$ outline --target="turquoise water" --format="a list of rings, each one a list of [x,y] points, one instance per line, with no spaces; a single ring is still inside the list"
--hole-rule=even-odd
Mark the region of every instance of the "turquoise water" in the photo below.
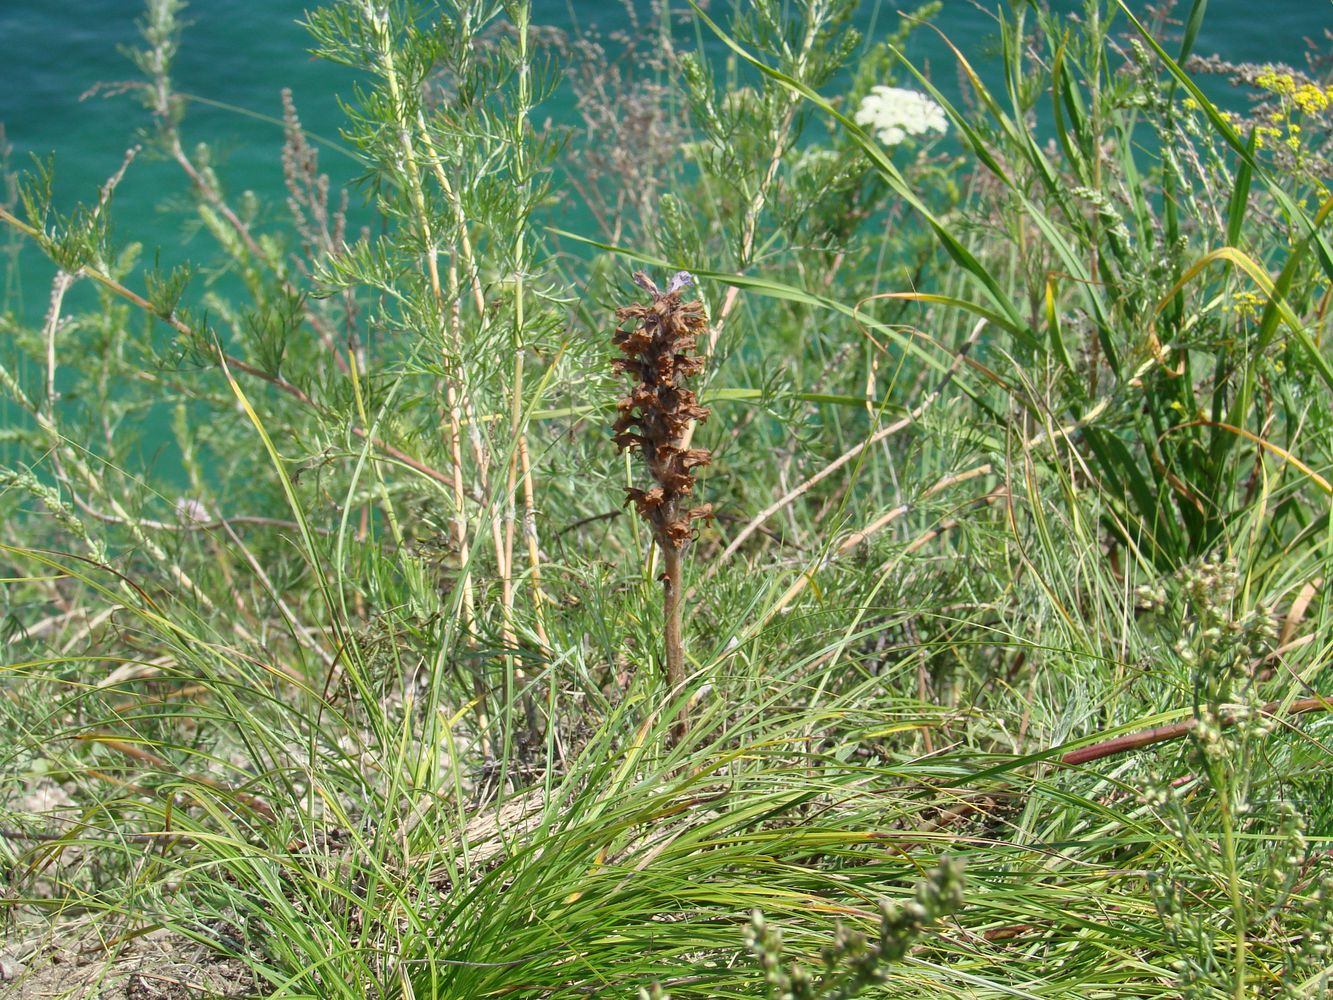
[[[337,186],[354,178],[357,164],[338,149],[339,98],[351,98],[353,72],[310,57],[308,36],[299,22],[307,5],[299,0],[197,0],[183,15],[189,23],[174,71],[178,91],[207,100],[191,104],[182,132],[188,147],[203,138],[213,145],[216,169],[231,198],[253,189],[277,226],[286,214],[279,153],[282,145],[280,90],[290,86],[306,129],[333,141],[322,150],[321,164]],[[135,22],[142,14],[141,0],[0,0],[0,116],[17,166],[26,167],[32,155],[56,154],[56,194],[59,207],[95,201],[99,185],[118,168],[137,131],[149,125],[149,115],[130,94],[89,93],[96,85],[135,80],[137,71],[120,50],[140,43]],[[1234,60],[1304,62],[1305,37],[1320,39],[1333,25],[1333,0],[1266,0],[1261,9],[1249,0],[1212,0],[1196,50]],[[177,166],[140,155],[117,191],[113,214],[116,240],[144,243],[146,264],[159,246],[162,265],[217,258],[209,237],[191,233],[180,224],[190,218],[188,183]],[[947,0],[936,23],[980,69],[991,63],[998,44],[993,18],[972,0]],[[566,30],[598,27],[604,36],[631,23],[621,0],[535,0],[534,21]],[[0,304],[32,323],[39,322],[47,302],[53,267],[30,249],[21,255],[19,271],[5,284]],[[957,86],[950,53],[931,31],[915,34],[909,53],[946,91]],[[900,4],[864,0],[856,19],[861,31],[879,35],[898,23],[896,7],[916,7],[920,0]],[[557,93],[537,114],[567,123],[575,119],[569,94]],[[594,233],[591,221],[573,203],[562,205],[561,225]],[[75,311],[89,301],[90,288],[78,286],[68,307]],[[1050,0],[1056,11],[1080,8],[1080,0]],[[714,0],[710,7],[724,20],[730,5]],[[145,438],[160,441],[161,431],[149,428]],[[8,412],[0,403],[0,425]]]
[[[135,70],[118,49],[135,44],[142,5],[134,0],[83,0],[78,4],[45,0],[5,0],[0,5],[0,115],[17,165],[26,165],[30,153],[57,155],[57,197],[62,206],[94,199],[98,185],[114,170],[148,115],[129,97],[85,96],[93,85],[135,79]],[[284,199],[278,157],[282,139],[280,127],[262,118],[280,116],[279,89],[291,86],[306,129],[333,138],[341,121],[337,98],[351,96],[351,72],[309,57],[307,35],[298,22],[307,4],[294,0],[200,0],[185,11],[189,22],[175,72],[179,90],[240,109],[230,110],[198,103],[191,106],[184,130],[187,141],[207,137],[220,155],[219,173],[232,195],[249,188],[277,209]],[[1197,52],[1217,52],[1229,59],[1303,61],[1304,37],[1320,38],[1333,24],[1333,0],[1212,0]],[[118,192],[115,216],[120,237],[166,247],[164,262],[184,255],[176,216],[159,211],[164,195],[184,196],[188,187],[175,167],[140,157]],[[994,47],[993,21],[973,0],[947,0],[937,23],[968,56],[983,66]],[[604,34],[629,23],[622,3],[593,0],[536,0],[535,21],[561,28],[599,26]],[[44,303],[49,270],[28,253],[20,282],[23,314]],[[915,39],[913,57],[933,64],[935,77],[947,86],[952,78],[947,51],[925,31]],[[857,17],[862,30],[881,30],[897,21],[894,5],[866,0]],[[321,164],[338,181],[353,177],[355,164],[326,149]],[[559,120],[569,120],[569,100],[558,95],[544,111]],[[1056,9],[1074,9],[1076,0],[1056,0]],[[714,0],[714,12],[726,8]]]
[[[307,5],[299,0],[198,0],[184,12],[189,23],[174,71],[178,91],[205,99],[191,104],[182,132],[188,147],[203,138],[213,145],[215,167],[231,199],[253,189],[276,226],[286,217],[281,165],[280,89],[290,86],[306,130],[333,140],[322,149],[321,164],[337,187],[356,176],[356,163],[338,150],[337,133],[343,119],[337,100],[351,98],[353,72],[310,57],[308,36],[299,21]],[[150,125],[148,113],[129,95],[90,94],[95,85],[135,80],[137,71],[120,50],[139,43],[140,0],[0,0],[0,119],[12,148],[12,164],[25,168],[32,155],[56,154],[56,197],[59,208],[95,201],[100,184],[118,168],[137,131]],[[192,234],[181,222],[192,218],[188,182],[176,166],[141,155],[118,189],[114,206],[115,239],[144,243],[146,264],[159,247],[161,264],[215,260],[219,253],[206,235]],[[1333,0],[1266,0],[1259,14],[1252,0],[1213,0],[1195,51],[1219,54],[1232,61],[1304,62],[1305,37],[1320,38],[1333,26]],[[993,19],[973,0],[946,0],[937,24],[984,74],[998,46]],[[566,30],[598,27],[604,36],[631,23],[621,0],[534,0],[534,21]],[[31,325],[41,322],[54,268],[29,248],[0,291],[0,309],[12,310]],[[957,86],[952,56],[932,32],[915,34],[908,54],[947,91]],[[865,0],[856,18],[861,31],[880,35],[898,23],[896,7],[915,8],[921,0],[887,3]],[[145,457],[169,446],[164,413],[144,413],[138,422]],[[570,95],[557,93],[537,114],[563,123],[575,120]],[[561,226],[596,233],[591,220],[573,203],[561,205]],[[89,306],[92,292],[86,284],[76,287],[67,303],[69,312]],[[1080,0],[1050,0],[1055,10],[1072,11]],[[19,416],[0,400],[0,426]],[[724,20],[729,4],[713,0],[712,11]],[[10,445],[0,446],[0,460],[9,461]]]

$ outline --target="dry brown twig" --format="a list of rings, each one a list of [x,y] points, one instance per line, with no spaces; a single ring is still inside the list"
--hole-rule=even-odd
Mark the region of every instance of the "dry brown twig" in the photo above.
[[[1060,762],[1068,766],[1084,764],[1122,753],[1183,737],[1197,727],[1199,719],[1190,718],[1181,721],[1123,735],[1069,752],[1060,757]],[[1285,720],[1304,713],[1330,710],[1333,706],[1329,699],[1317,696],[1298,700],[1289,703],[1273,702],[1264,705],[1259,711],[1262,716]],[[1230,727],[1239,721],[1239,715],[1223,715],[1218,721],[1222,727]]]

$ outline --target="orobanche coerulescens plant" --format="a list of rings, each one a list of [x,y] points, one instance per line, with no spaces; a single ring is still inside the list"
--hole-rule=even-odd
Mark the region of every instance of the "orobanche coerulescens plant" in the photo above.
[[[614,371],[635,376],[639,380],[617,404],[619,415],[613,426],[614,440],[620,449],[638,449],[653,484],[646,489],[629,486],[626,499],[649,524],[663,561],[664,623],[664,671],[670,697],[680,698],[685,681],[682,617],[683,578],[682,551],[691,538],[693,520],[711,517],[711,505],[689,506],[696,480],[692,470],[710,461],[709,451],[687,446],[695,424],[710,415],[683,382],[703,371],[704,359],[690,354],[708,322],[700,300],[683,301],[683,292],[694,282],[689,272],[677,272],[664,292],[643,272],[636,272],[632,280],[651,295],[651,303],[623,306],[616,311],[618,328],[612,340],[626,357],[613,360]],[[689,724],[683,703],[672,728],[675,739],[683,739]]]

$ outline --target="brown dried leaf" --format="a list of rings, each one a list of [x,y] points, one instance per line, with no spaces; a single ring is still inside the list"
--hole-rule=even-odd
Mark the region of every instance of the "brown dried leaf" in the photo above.
[[[631,487],[626,488],[626,506],[632,501],[640,514],[646,517],[654,510],[661,506],[665,499],[664,492],[660,486],[656,486],[646,491]]]
[[[620,450],[632,449],[637,446],[642,447],[646,439],[640,434],[624,431],[613,434],[613,440],[617,445]]]

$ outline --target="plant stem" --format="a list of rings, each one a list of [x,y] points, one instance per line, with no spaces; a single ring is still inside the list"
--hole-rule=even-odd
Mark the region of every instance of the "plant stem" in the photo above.
[[[1185,736],[1197,726],[1197,718],[1189,718],[1180,722],[1168,724],[1120,736],[1066,753],[1059,759],[1065,766],[1076,766]],[[1259,711],[1264,716],[1286,720],[1300,714],[1329,710],[1333,700],[1320,696],[1295,700],[1286,705],[1276,701],[1265,704]],[[1234,725],[1237,720],[1235,716],[1225,715],[1218,720],[1223,728]]]
[[[403,169],[416,218],[418,231],[425,249],[423,260],[429,280],[435,307],[434,319],[444,331],[446,313],[438,268],[437,251],[417,162],[417,157],[407,114],[401,111],[405,105],[405,96],[401,89],[386,25],[380,24],[377,39],[382,70],[395,110],[399,113],[398,136],[403,155]],[[469,548],[460,428],[462,420],[458,386],[464,381],[453,360],[446,357],[444,363],[446,374],[446,405],[449,419],[448,438],[453,475],[452,482],[455,509],[453,519],[462,572],[462,623],[465,632],[470,628],[475,615]]]
[[[424,250],[424,261],[434,302],[433,322],[438,323],[442,346],[449,344],[449,311],[445,304],[437,260],[438,248],[432,228],[413,136],[413,120],[395,63],[387,18],[381,14],[374,18],[374,40],[379,50],[377,54],[395,115],[405,179]],[[448,424],[447,438],[452,466],[453,512],[454,535],[461,567],[461,601],[459,623],[465,642],[471,643],[476,614],[463,468],[462,425],[466,381],[462,357],[450,358],[443,356]],[[475,712],[481,748],[486,755],[490,752],[484,681],[479,674],[475,679]]]
[[[527,688],[527,676],[521,660],[512,655],[518,644],[514,621],[515,590],[514,567],[514,550],[516,523],[516,497],[519,487],[520,463],[523,468],[523,488],[525,500],[525,536],[532,513],[533,487],[528,462],[519,463],[524,435],[523,399],[525,366],[525,318],[526,218],[517,227],[514,237],[514,289],[512,347],[514,368],[511,395],[510,434],[506,489],[504,497],[504,552],[502,576],[502,635],[516,688]],[[512,14],[517,36],[519,66],[518,79],[518,102],[515,114],[515,134],[512,146],[515,171],[521,182],[525,203],[531,187],[527,174],[525,131],[531,103],[528,48],[531,10],[530,3],[517,4]],[[525,717],[533,743],[539,742],[541,734],[531,693],[522,698]],[[530,559],[534,556],[533,546],[529,545]],[[540,600],[539,595],[533,598],[535,606]],[[533,582],[535,593],[540,583]]]
[[[1234,995],[1237,1000],[1242,1000],[1247,995],[1246,988],[1247,943],[1246,934],[1246,913],[1237,866],[1237,859],[1231,797],[1232,792],[1228,781],[1220,788],[1223,854],[1230,898],[1232,905],[1235,935],[1234,956]]]
[[[668,542],[658,539],[663,556],[665,675],[669,698],[683,695],[685,683],[685,657],[682,626],[683,562],[681,550]],[[679,744],[688,732],[687,706],[682,703],[671,729],[672,739]]]

